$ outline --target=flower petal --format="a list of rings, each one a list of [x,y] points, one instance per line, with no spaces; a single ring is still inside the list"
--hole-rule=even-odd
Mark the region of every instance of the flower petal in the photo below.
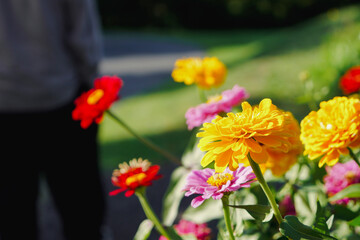
[[[201,165],[202,167],[206,167],[208,165],[216,159],[216,154],[215,156],[212,152],[208,151],[210,152],[207,152],[204,156],[201,161]]]
[[[191,206],[195,208],[199,207],[204,201],[205,199],[201,196],[197,196],[199,197],[194,198],[191,203]]]
[[[264,163],[267,161],[268,157],[267,151],[263,148],[263,149],[264,150],[259,153],[254,152],[250,152],[250,155],[253,160],[257,163],[259,164]]]
[[[263,149],[259,144],[259,143],[254,140],[250,138],[248,139],[247,140],[246,138],[245,143],[249,148],[251,152],[259,153],[262,152],[262,148]]]
[[[127,189],[120,189],[122,188],[114,190],[109,193],[110,196],[114,196],[126,190]]]
[[[128,197],[132,196],[135,192],[135,190],[128,190],[125,194],[126,197]]]

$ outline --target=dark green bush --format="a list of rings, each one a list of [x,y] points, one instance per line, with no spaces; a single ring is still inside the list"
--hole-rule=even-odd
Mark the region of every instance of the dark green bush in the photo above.
[[[98,0],[98,4],[102,22],[105,29],[118,28],[142,28],[146,27],[167,28],[210,29],[239,28],[262,28],[288,26],[301,21],[325,11],[334,8],[357,2],[356,0],[180,0],[133,0],[129,1],[125,0]]]

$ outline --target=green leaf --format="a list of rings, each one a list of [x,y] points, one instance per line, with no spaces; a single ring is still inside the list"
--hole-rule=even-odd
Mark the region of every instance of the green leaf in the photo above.
[[[326,222],[328,229],[330,230],[333,224],[334,218],[335,215],[333,213],[328,219]]]
[[[329,201],[334,201],[339,200],[345,198],[360,198],[360,183],[356,183],[358,184],[353,184],[347,187],[330,198],[329,197]]]
[[[326,234],[324,234],[315,230],[310,227],[303,224],[298,220],[296,216],[290,216],[290,215],[285,217],[284,221],[280,224],[280,232],[285,236],[294,240],[308,239],[309,240],[320,240],[324,239],[328,240],[333,239],[337,239]]]
[[[320,204],[318,200],[317,204],[317,208],[316,213],[315,223],[313,227],[315,230],[324,234],[329,234],[330,232],[327,225],[326,220],[325,214],[325,210]]]
[[[191,137],[182,157],[182,162],[185,167],[178,167],[172,174],[170,181],[169,186],[163,200],[163,223],[168,226],[172,225],[177,216],[179,206],[181,201],[184,196],[184,192],[182,190],[185,185],[187,175],[190,173],[191,169],[196,169],[201,168],[200,163],[202,158],[204,154],[197,146],[197,141],[196,134],[197,130],[194,129]]]
[[[294,203],[296,211],[298,217],[302,217],[300,218],[303,219],[304,223],[309,225],[313,223],[315,219],[316,205],[318,199],[318,195],[317,192],[306,192],[305,194],[301,191],[297,191],[294,195]]]
[[[179,167],[173,172],[171,177],[169,186],[163,200],[163,223],[168,226],[172,225],[177,216],[179,206],[181,201],[184,196],[184,192],[182,190],[185,185],[187,176],[190,173],[191,169],[199,169],[201,160],[205,152],[200,151],[197,147],[196,131],[194,131],[192,136],[186,149],[182,157],[182,162],[185,167]]]
[[[203,152],[197,147],[198,143],[198,139],[196,137],[196,130],[193,134],[192,139],[191,138],[187,147],[182,156],[182,158],[181,160],[184,166],[191,169],[200,169],[201,167],[200,162],[202,161],[201,160],[205,154],[205,152]]]
[[[235,209],[234,208],[232,212],[230,208],[230,213],[231,221],[233,225],[233,231],[235,238],[237,238],[241,236],[244,230],[244,225],[242,217],[240,213]]]
[[[254,218],[259,220],[262,221],[267,217],[267,215],[271,214],[271,207],[267,205],[229,205],[230,207],[244,209]]]
[[[227,230],[224,219],[223,218],[219,221],[218,222],[217,227],[218,231],[218,235],[216,239],[219,240],[229,240],[230,238],[229,232]]]
[[[181,239],[184,240],[197,240],[197,237],[195,235],[191,234],[187,234],[185,235],[181,235]]]
[[[151,220],[147,219],[145,219],[145,220],[141,222],[135,236],[134,235],[134,240],[144,240],[148,239],[154,226],[154,225]]]
[[[177,216],[178,212],[178,209],[181,201],[184,196],[184,192],[182,190],[185,185],[186,178],[189,172],[189,170],[188,170],[183,167],[177,167],[179,168],[175,169],[171,176],[170,182],[167,190],[164,197],[163,204],[163,215],[162,217],[164,225],[168,226],[172,225]]]
[[[168,227],[166,228],[168,235],[169,233],[169,236],[171,240],[183,240],[182,237],[179,236],[176,231],[173,227]]]
[[[352,211],[345,206],[336,204],[335,206],[334,204],[334,210],[335,218],[337,219],[346,220],[344,221],[349,221],[355,218],[360,214]]]
[[[349,225],[354,226],[360,226],[360,216],[357,217],[349,222]]]
[[[225,240],[229,239],[229,236],[225,229],[226,228],[220,228],[218,225],[218,233],[217,240]]]
[[[197,223],[203,223],[208,222],[215,219],[223,218],[223,215],[222,204],[220,200],[207,199],[209,200],[204,201],[199,207],[195,208],[191,207],[191,206],[186,210],[182,216],[182,218],[187,219],[185,220],[191,221]]]

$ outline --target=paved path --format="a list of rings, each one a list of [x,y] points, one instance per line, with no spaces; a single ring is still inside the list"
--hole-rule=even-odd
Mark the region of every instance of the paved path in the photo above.
[[[123,97],[147,91],[160,84],[167,81],[171,74],[176,59],[194,56],[202,56],[205,54],[198,47],[179,41],[156,37],[137,34],[129,35],[112,35],[105,38],[105,58],[101,65],[100,70],[103,74],[115,74],[121,77],[125,83],[121,93]]]
[[[167,81],[170,76],[175,60],[182,57],[201,56],[205,54],[195,46],[181,42],[153,36],[131,33],[133,34],[114,34],[105,36],[104,43],[105,57],[101,64],[101,74],[119,75],[125,82],[122,92],[122,97],[126,97],[150,91],[153,88]],[[107,221],[109,233],[113,240],[129,240],[133,237],[138,225],[145,217],[136,197],[128,198],[121,195],[107,199],[108,205]],[[41,235],[41,240],[63,240],[59,218],[48,192],[45,183],[41,183],[41,193],[39,201],[39,208]],[[164,178],[155,184],[156,191],[149,191],[149,199],[153,206],[155,211],[159,212],[161,208],[162,197],[167,187],[169,174],[174,166],[164,166],[161,173],[165,175]],[[110,181],[111,172],[105,171],[103,172],[105,191],[109,192],[112,187]],[[157,239],[153,237],[150,239]]]

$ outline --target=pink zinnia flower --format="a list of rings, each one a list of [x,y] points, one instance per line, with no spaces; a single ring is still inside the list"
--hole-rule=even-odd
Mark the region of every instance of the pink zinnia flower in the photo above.
[[[207,103],[204,103],[192,108],[188,109],[185,115],[187,125],[189,130],[193,129],[193,128],[201,125],[206,122],[211,122],[219,113],[223,112],[225,113],[231,111],[232,107],[237,105],[249,97],[249,95],[244,88],[234,85],[233,89],[224,91],[221,95],[214,97],[210,98]]]
[[[187,235],[193,235],[199,240],[206,240],[210,239],[211,229],[207,227],[206,223],[201,224],[197,224],[190,221],[184,220],[182,218],[178,224],[174,225],[174,227],[176,231],[180,236]],[[167,238],[163,236],[162,236],[158,239],[161,240],[167,240]]]
[[[216,200],[222,199],[223,195],[228,193],[233,192],[243,187],[250,187],[250,183],[254,182],[256,177],[252,171],[251,167],[244,167],[241,163],[238,168],[234,171],[230,171],[227,167],[223,173],[216,173],[214,169],[194,170],[188,175],[184,191],[187,191],[184,196],[189,196],[193,194],[198,194],[202,195],[197,197],[192,200],[191,205],[195,208],[199,206],[207,199],[211,197]]]
[[[326,167],[327,174],[324,178],[325,185],[326,191],[329,196],[332,196],[350,185],[357,183],[360,183],[360,168],[354,160],[352,160],[345,163],[338,163],[331,168],[330,167]],[[345,198],[336,201],[337,204],[347,204],[350,200],[354,200],[356,199]]]
[[[286,195],[283,199],[279,204],[279,209],[281,213],[282,216],[284,217],[288,215],[296,215],[296,212],[295,207],[290,195]]]

